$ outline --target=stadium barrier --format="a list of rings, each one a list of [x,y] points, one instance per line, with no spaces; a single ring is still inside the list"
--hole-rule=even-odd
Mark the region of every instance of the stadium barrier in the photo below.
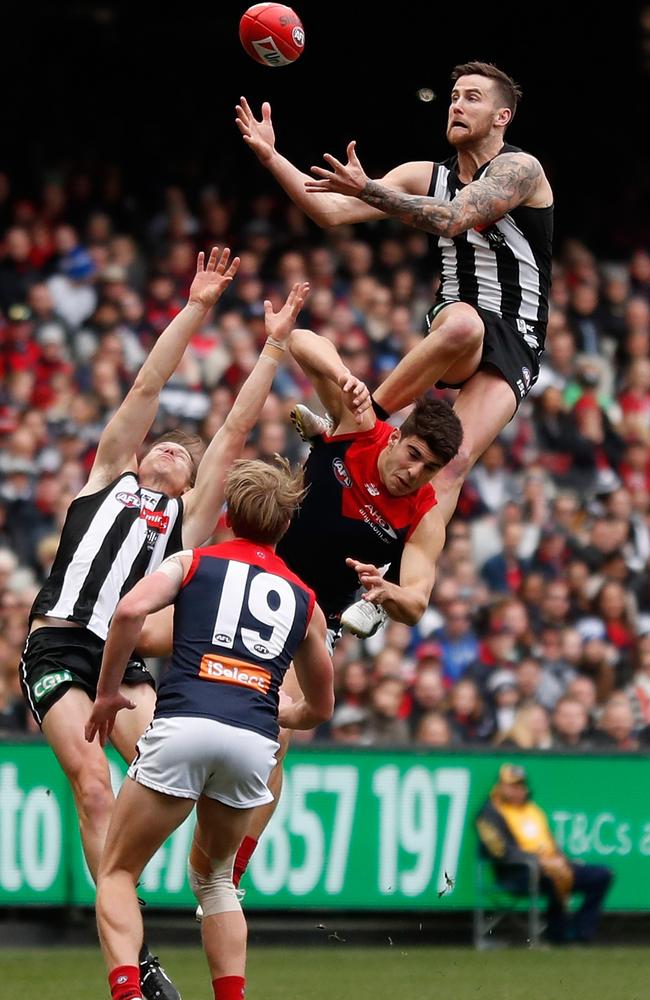
[[[476,836],[473,820],[493,784],[499,763],[514,757],[501,753],[384,751],[317,748],[292,748],[286,762],[284,793],[275,816],[257,850],[245,880],[247,909],[323,908],[373,910],[472,910],[476,902]],[[528,769],[535,800],[546,810],[559,845],[573,858],[610,865],[617,876],[606,906],[611,911],[650,911],[648,867],[650,852],[650,788],[647,757],[628,755],[577,756],[548,753],[537,755],[518,753],[515,758]],[[82,855],[77,822],[70,790],[49,748],[39,743],[0,743],[0,906],[93,905],[93,886]],[[152,907],[195,908],[186,878],[186,862],[194,821],[192,816],[156,853],[144,873],[140,891]],[[125,769],[123,762],[111,752],[111,770],[117,788]]]

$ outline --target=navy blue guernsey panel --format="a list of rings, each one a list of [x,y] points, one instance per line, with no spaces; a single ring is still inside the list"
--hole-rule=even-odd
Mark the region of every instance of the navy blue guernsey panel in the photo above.
[[[174,626],[174,647],[170,669],[164,674],[158,689],[155,717],[194,716],[211,718],[227,724],[257,732],[272,739],[277,737],[278,690],[295,652],[305,635],[313,609],[314,595],[269,547],[239,539],[218,545],[195,550],[192,565],[175,603]]]

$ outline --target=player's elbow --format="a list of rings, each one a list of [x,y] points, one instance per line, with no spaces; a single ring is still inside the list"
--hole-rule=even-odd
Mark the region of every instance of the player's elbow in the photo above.
[[[428,603],[424,595],[419,594],[414,596],[404,610],[402,621],[410,627],[416,626],[420,621],[426,610]]]
[[[118,605],[111,623],[117,627],[131,625],[147,615],[148,609],[142,600],[136,596],[127,595]]]
[[[316,705],[312,705],[312,711],[314,722],[314,727],[328,722],[332,718],[334,707],[334,698],[333,694],[329,697],[321,701]]]

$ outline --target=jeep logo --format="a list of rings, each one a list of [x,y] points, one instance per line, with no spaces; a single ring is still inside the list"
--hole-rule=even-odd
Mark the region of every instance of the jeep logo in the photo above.
[[[72,681],[72,674],[67,670],[60,670],[60,671],[49,673],[40,678],[34,685],[32,691],[35,701],[38,702],[62,683]]]

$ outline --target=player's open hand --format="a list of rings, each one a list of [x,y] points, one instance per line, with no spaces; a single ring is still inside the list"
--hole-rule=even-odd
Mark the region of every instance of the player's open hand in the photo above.
[[[267,101],[262,104],[262,116],[260,121],[255,118],[246,99],[241,96],[240,103],[236,107],[236,123],[244,140],[264,165],[268,164],[275,151],[275,136],[271,118],[271,106]]]
[[[386,581],[377,567],[371,564],[365,564],[353,558],[346,558],[346,564],[356,572],[360,583],[364,588],[365,592],[362,596],[363,599],[380,605],[386,600],[390,599],[392,595],[393,585]]]
[[[347,163],[343,164],[329,153],[324,154],[324,159],[330,166],[331,170],[316,166],[311,166],[311,171],[319,180],[308,179],[305,183],[305,191],[313,193],[337,193],[355,197],[359,197],[367,185],[369,180],[356,154],[356,141],[352,140],[347,147]]]
[[[190,289],[189,302],[199,305],[204,308],[210,308],[215,305],[235,276],[240,265],[240,258],[236,257],[230,261],[230,249],[226,246],[220,254],[218,247],[213,247],[205,267],[205,253],[199,252],[197,260],[197,270]]]
[[[308,282],[298,282],[293,285],[285,303],[276,314],[273,310],[272,303],[268,300],[264,301],[265,319],[265,328],[267,336],[283,344],[294,328],[298,316],[309,294],[310,287]]]
[[[93,742],[95,735],[99,734],[100,746],[105,747],[111,735],[117,714],[122,709],[132,709],[136,708],[136,704],[119,692],[111,696],[97,696],[89,719],[85,727],[85,738],[89,743]]]
[[[357,423],[361,424],[365,413],[372,408],[370,393],[365,383],[347,371],[338,378],[338,384],[343,394],[343,401],[345,406],[353,415]]]

